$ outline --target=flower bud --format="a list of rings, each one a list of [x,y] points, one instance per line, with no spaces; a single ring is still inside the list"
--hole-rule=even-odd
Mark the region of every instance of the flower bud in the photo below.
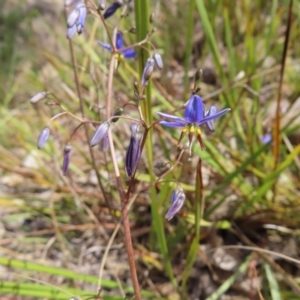
[[[40,149],[44,148],[45,145],[49,138],[50,134],[50,130],[48,126],[42,129],[44,130],[41,131],[39,136],[38,139],[37,145],[38,149]]]
[[[64,176],[65,176],[68,170],[69,165],[70,161],[70,153],[72,149],[72,146],[69,144],[65,146],[64,151],[63,161],[62,168],[62,172]]]
[[[110,123],[106,121],[107,122],[103,122],[100,126],[98,126],[90,142],[90,146],[93,147],[97,144],[102,141],[104,137],[108,134],[108,130],[109,130]]]
[[[68,17],[67,22],[67,27],[70,28],[74,26],[77,21],[79,17],[80,11],[80,10],[76,8],[72,10]]]
[[[121,116],[123,114],[124,110],[122,107],[118,107],[120,108],[116,108],[118,109],[114,112],[113,117],[116,117]],[[119,119],[120,118],[113,118],[112,121],[112,122],[116,123]]]
[[[121,0],[117,0],[119,1],[116,1],[110,5],[104,13],[103,16],[104,19],[106,19],[112,16],[117,10],[117,9],[121,7],[123,3]]]
[[[139,126],[134,123],[134,124],[131,125],[131,130],[132,134],[131,136],[129,145],[126,152],[125,163],[125,171],[128,177],[132,177],[133,176],[135,172],[140,158],[141,152],[141,146],[142,134],[137,130],[139,130]]]
[[[183,205],[185,200],[185,195],[181,187],[177,187],[173,192],[171,198],[171,205],[168,211],[165,216],[165,219],[169,220],[173,218],[175,214],[176,214],[179,212]]]
[[[38,102],[46,98],[49,92],[43,91],[44,92],[40,92],[36,94],[32,97],[31,96],[30,103],[32,103],[33,104]]]
[[[148,85],[148,81],[150,78],[153,72],[154,68],[154,59],[152,58],[148,58],[146,64],[146,65],[143,72],[141,83],[143,87],[147,86]]]
[[[104,10],[106,6],[106,0],[100,0],[99,3],[99,5],[98,6],[100,10]]]
[[[163,67],[163,63],[161,55],[159,53],[155,53],[153,56],[154,59],[157,67],[160,69],[164,68]]]

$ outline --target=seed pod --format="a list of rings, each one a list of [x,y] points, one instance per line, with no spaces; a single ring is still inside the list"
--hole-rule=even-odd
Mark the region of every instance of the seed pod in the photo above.
[[[42,129],[44,130],[41,131],[39,136],[38,139],[37,145],[38,149],[43,149],[45,145],[49,138],[50,134],[50,130],[48,126]]]
[[[171,198],[171,205],[168,211],[165,216],[165,219],[169,220],[173,218],[175,214],[176,214],[179,212],[183,205],[185,200],[185,195],[181,187],[177,187],[173,192]]]
[[[131,136],[129,145],[126,152],[125,163],[125,171],[128,177],[132,177],[134,174],[138,164],[141,154],[141,146],[142,134],[137,130],[139,130],[139,126],[135,124],[131,124],[131,130],[132,134]]]
[[[109,130],[110,123],[106,121],[107,122],[103,122],[100,126],[98,126],[90,142],[90,146],[93,147],[97,144],[102,141],[104,137],[108,134],[108,130]]]
[[[31,96],[30,103],[32,103],[33,104],[38,102],[46,98],[49,92],[43,91],[44,92],[40,92],[36,94],[32,97]]]
[[[112,16],[117,10],[118,9],[122,6],[123,2],[121,0],[117,0],[119,1],[116,1],[110,5],[104,13],[103,16],[104,19],[106,19]]]
[[[65,176],[68,170],[69,165],[70,161],[70,153],[72,149],[72,146],[69,144],[65,146],[64,151],[63,161],[62,168],[62,172],[64,176]]]
[[[155,53],[153,56],[154,59],[157,67],[160,69],[164,68],[163,67],[163,63],[161,55],[159,53]]]
[[[123,114],[124,110],[122,107],[118,107],[120,108],[116,108],[118,109],[114,112],[113,117],[116,117],[121,116]],[[116,123],[119,119],[120,118],[113,118],[112,121],[112,122]]]
[[[154,68],[154,59],[152,58],[148,58],[146,64],[146,65],[143,72],[141,83],[143,87],[147,86],[148,85],[148,81],[152,75]]]

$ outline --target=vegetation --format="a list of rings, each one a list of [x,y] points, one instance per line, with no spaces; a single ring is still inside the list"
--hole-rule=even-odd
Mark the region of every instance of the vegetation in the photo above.
[[[300,42],[300,0],[246,1],[215,0],[141,1],[127,1],[121,6],[108,0],[104,11],[98,8],[98,1],[85,1],[88,14],[86,20],[66,21],[74,6],[63,7],[62,1],[1,1],[0,6],[0,129],[0,295],[9,295],[18,299],[223,299],[228,295],[240,299],[299,299],[299,272],[300,126]],[[214,105],[220,111],[227,108],[232,109],[214,122],[215,131],[204,123],[201,129],[200,144],[187,133],[181,140],[181,129],[163,126],[168,119],[156,113],[172,114],[187,120],[188,101],[199,94],[207,110]],[[106,140],[104,145],[89,145],[96,131],[96,139]],[[118,33],[122,33],[124,48],[114,44]],[[51,136],[44,132],[37,145],[38,136],[48,125]],[[163,68],[154,60],[147,60],[162,57]],[[35,94],[46,91],[45,97],[32,98]],[[187,121],[190,134],[194,127]]]

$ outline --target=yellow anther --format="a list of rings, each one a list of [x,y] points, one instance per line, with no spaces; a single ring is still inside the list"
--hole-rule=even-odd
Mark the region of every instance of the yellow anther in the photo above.
[[[201,129],[199,127],[197,130],[197,135],[201,135]]]
[[[195,128],[196,127],[192,126],[190,127],[190,131],[189,131],[191,134],[195,132]]]
[[[185,127],[182,129],[182,133],[186,133],[187,131],[187,127]]]

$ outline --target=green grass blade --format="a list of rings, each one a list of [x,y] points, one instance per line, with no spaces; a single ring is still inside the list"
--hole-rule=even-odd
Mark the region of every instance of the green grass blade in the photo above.
[[[220,296],[224,294],[232,285],[239,276],[246,271],[252,258],[252,255],[249,255],[245,261],[232,276],[231,276],[219,287],[217,291],[216,291],[205,300],[218,300]]]
[[[270,290],[271,295],[273,300],[280,300],[282,299],[280,293],[279,287],[276,279],[274,275],[273,271],[268,263],[264,263],[264,267],[266,274],[267,279],[269,284]]]

